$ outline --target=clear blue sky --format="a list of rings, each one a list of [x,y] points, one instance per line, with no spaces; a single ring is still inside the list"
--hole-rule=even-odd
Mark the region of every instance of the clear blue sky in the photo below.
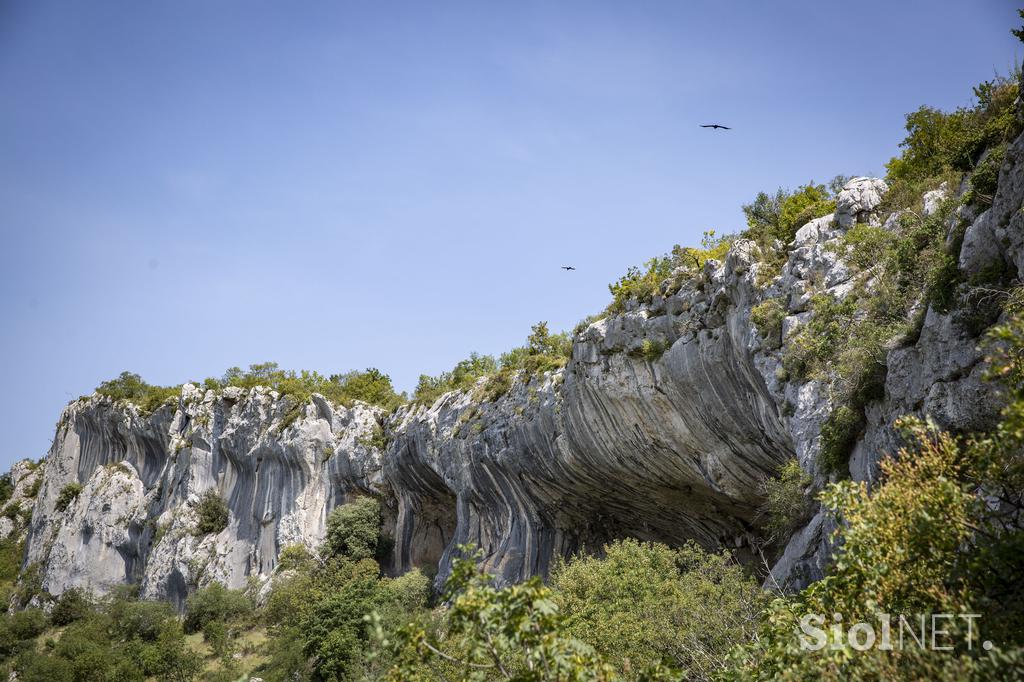
[[[740,205],[759,191],[844,174],[880,173],[903,135],[903,115],[924,103],[948,108],[970,103],[972,85],[1008,68],[1022,49],[1008,29],[1018,24],[1012,2],[650,2],[300,3],[237,1],[67,2],[0,0],[0,345],[4,381],[0,393],[0,465],[46,453],[61,406],[127,368],[163,385],[221,373],[229,366],[268,360],[327,373],[375,365],[390,374],[400,389],[411,389],[420,373],[439,373],[472,351],[498,353],[521,342],[538,319],[564,329],[608,303],[607,284],[633,265],[678,243],[697,243],[703,230],[735,231],[743,225]],[[712,121],[735,128],[712,133],[697,126]]]

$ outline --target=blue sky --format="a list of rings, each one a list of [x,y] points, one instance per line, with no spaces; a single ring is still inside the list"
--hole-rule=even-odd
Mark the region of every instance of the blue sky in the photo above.
[[[972,85],[1010,67],[1022,47],[1008,32],[1018,22],[1011,2],[727,2],[303,3],[179,0],[165,3],[0,1],[0,354],[5,382],[0,394],[0,465],[46,453],[61,406],[127,368],[153,383],[171,384],[266,360],[327,373],[377,366],[407,391],[421,374],[443,371],[472,351],[496,354],[522,342],[536,320],[564,329],[608,303],[607,284],[628,268],[679,243],[698,243],[703,230],[734,231],[742,227],[741,206],[759,191],[847,174],[880,173],[902,137],[904,114],[925,103],[946,108],[970,103]],[[708,121],[732,125],[732,132],[702,130]]]

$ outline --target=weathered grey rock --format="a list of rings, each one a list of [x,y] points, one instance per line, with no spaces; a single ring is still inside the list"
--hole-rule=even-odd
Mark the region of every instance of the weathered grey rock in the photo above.
[[[836,205],[835,220],[845,230],[859,222],[865,222],[874,223],[876,218],[875,210],[881,202],[888,187],[884,181],[878,178],[856,177],[847,182],[836,198]]]
[[[43,470],[43,465],[24,458],[14,464],[8,474],[13,485],[13,490],[11,496],[0,511],[17,510],[21,512],[12,519],[5,515],[0,516],[0,540],[6,539],[12,535],[23,536],[27,530],[27,524],[23,522],[23,514],[31,511],[34,505],[39,483]]]
[[[61,417],[32,522],[27,561],[44,565],[44,587],[55,594],[75,585],[102,592],[119,581],[141,582],[144,595],[181,601],[191,587],[216,579],[234,588],[245,586],[247,575],[266,577],[274,570],[279,550],[290,544],[316,545],[322,537],[327,513],[353,492],[373,493],[379,484],[380,452],[364,444],[377,427],[379,410],[358,404],[350,409],[334,407],[318,396],[301,408],[301,417],[286,427],[281,423],[290,408],[290,402],[259,386],[245,394],[229,389],[219,396],[186,384],[176,404],[166,404],[150,416],[142,416],[135,407],[95,397],[70,404]],[[216,489],[231,511],[229,525],[220,534],[196,537],[193,533],[199,496],[208,489]],[[71,482],[85,486],[64,512],[55,508],[60,491]]]

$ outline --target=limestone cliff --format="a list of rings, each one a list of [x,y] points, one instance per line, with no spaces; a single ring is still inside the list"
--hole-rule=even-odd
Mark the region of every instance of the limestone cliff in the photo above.
[[[506,394],[490,402],[481,389],[444,394],[432,405],[406,405],[390,414],[371,406],[338,407],[315,395],[292,420],[289,402],[268,389],[205,391],[187,383],[177,399],[149,415],[97,395],[71,403],[61,416],[33,511],[25,564],[39,564],[45,589],[55,594],[75,585],[101,592],[121,582],[139,582],[145,595],[181,601],[190,588],[214,579],[236,588],[271,575],[281,548],[296,542],[316,546],[330,510],[353,495],[376,495],[385,508],[385,531],[394,539],[390,570],[397,573],[414,566],[436,567],[442,580],[455,545],[472,541],[483,549],[488,567],[507,582],[546,571],[556,557],[598,549],[609,538],[630,536],[678,544],[693,538],[707,547],[728,546],[751,563],[774,562],[771,579],[792,587],[819,577],[827,557],[828,520],[821,511],[785,542],[763,547],[762,482],[794,456],[820,487],[828,477],[817,466],[822,426],[834,407],[826,383],[788,377],[780,360],[797,329],[808,321],[811,294],[849,295],[853,284],[838,240],[857,223],[888,224],[877,210],[887,188],[881,180],[856,177],[837,198],[836,213],[812,221],[799,230],[778,276],[767,273],[753,241],[737,240],[723,261],[709,261],[677,290],[593,323],[575,335],[571,359],[565,369],[514,382]],[[892,422],[904,413],[927,415],[951,430],[977,428],[988,424],[999,407],[991,386],[983,382],[977,332],[957,316],[927,308],[918,338],[888,350],[884,395],[867,406],[867,423],[849,461],[854,479],[874,480],[879,457],[897,445]],[[1019,138],[1006,155],[992,207],[976,216],[962,209],[949,223],[968,224],[958,263],[968,273],[997,263],[1024,277],[1024,232],[1020,210],[1024,189],[1024,143]],[[227,528],[215,535],[193,535],[199,495],[215,488],[231,510]],[[783,302],[780,339],[767,339],[750,320],[754,307],[769,298]],[[75,482],[82,486],[76,497],[58,506],[62,491]],[[916,209],[923,217],[936,210],[938,194]]]

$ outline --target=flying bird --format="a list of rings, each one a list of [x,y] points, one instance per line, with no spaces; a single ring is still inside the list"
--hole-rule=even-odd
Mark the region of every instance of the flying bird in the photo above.
[[[716,124],[703,124],[699,127],[705,128],[731,130],[731,128],[727,126]]]
[[[568,271],[572,271],[576,270],[576,268],[572,266],[561,266],[561,269]]]

